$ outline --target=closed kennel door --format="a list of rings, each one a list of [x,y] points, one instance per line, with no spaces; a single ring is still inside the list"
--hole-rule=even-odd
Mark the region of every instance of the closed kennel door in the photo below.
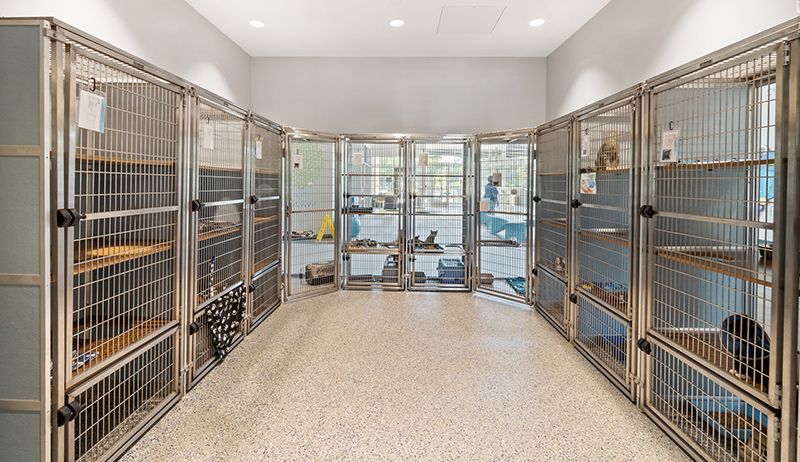
[[[337,167],[340,149],[338,137],[290,133],[287,138],[286,173],[286,219],[285,240],[286,246],[284,267],[286,275],[286,294],[288,299],[317,295],[337,290],[339,278],[338,244],[339,224],[339,195]]]

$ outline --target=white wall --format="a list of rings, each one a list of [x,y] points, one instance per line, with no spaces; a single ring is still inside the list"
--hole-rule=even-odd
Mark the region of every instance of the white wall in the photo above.
[[[250,56],[182,0],[1,0],[0,5],[0,16],[53,16],[164,69],[246,107],[250,104]]]
[[[282,124],[331,132],[386,133],[472,133],[532,126],[544,122],[546,71],[545,59],[523,58],[252,58],[252,108]]]
[[[547,116],[549,120],[594,102],[623,89],[795,17],[797,13],[796,0],[612,0],[608,5],[547,58]]]

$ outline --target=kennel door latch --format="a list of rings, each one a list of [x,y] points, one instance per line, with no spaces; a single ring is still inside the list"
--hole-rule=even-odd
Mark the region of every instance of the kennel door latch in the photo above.
[[[66,423],[71,422],[76,418],[82,408],[82,404],[78,400],[74,400],[57,410],[57,426],[60,427],[64,426]]]
[[[640,338],[636,343],[638,349],[645,353],[645,354],[650,355],[652,354],[652,346],[650,342],[644,338]]]

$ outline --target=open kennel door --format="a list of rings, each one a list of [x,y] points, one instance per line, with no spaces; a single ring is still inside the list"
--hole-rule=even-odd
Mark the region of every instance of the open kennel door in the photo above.
[[[286,162],[286,177],[285,258],[284,266],[286,275],[285,292],[287,299],[303,298],[339,290],[339,222],[339,181],[338,168],[340,153],[340,138],[336,135],[296,131],[287,134]]]

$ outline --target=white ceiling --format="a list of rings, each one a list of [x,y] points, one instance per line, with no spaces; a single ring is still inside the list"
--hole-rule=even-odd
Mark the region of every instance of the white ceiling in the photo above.
[[[185,0],[195,9],[252,56],[420,57],[546,57],[604,7],[609,0]],[[527,23],[534,18],[542,18],[547,21],[542,27],[532,27]],[[398,28],[389,27],[390,19],[403,19],[406,26]],[[266,26],[259,30],[248,25],[251,20],[263,21]]]

